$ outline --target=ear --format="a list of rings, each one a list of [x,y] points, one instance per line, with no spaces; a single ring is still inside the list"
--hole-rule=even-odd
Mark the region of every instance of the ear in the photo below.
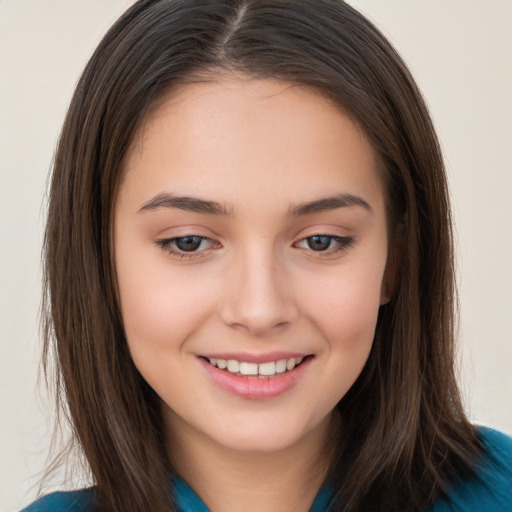
[[[393,258],[388,258],[381,285],[380,296],[380,305],[384,305],[390,302],[393,295],[395,286],[396,278],[396,267],[394,263]]]
[[[380,305],[384,305],[390,302],[395,292],[397,283],[398,270],[400,263],[403,245],[404,233],[404,225],[400,223],[394,228],[392,236],[389,237],[388,250],[388,256],[381,285],[380,301]]]

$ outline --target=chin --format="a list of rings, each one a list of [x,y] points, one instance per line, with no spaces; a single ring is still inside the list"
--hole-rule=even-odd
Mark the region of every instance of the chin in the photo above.
[[[238,433],[232,432],[228,439],[222,439],[221,442],[225,447],[234,451],[266,454],[275,453],[286,450],[295,444],[301,437],[299,434],[295,435],[289,431],[279,432],[270,432],[265,428],[262,432]]]
[[[309,440],[317,435],[325,438],[325,431],[330,424],[330,413],[324,418],[313,419],[309,418],[297,418],[290,414],[276,418],[266,417],[254,418],[239,422],[230,422],[228,426],[221,424],[218,432],[205,433],[218,444],[228,449],[241,452],[248,452],[266,454],[275,453],[287,450]]]

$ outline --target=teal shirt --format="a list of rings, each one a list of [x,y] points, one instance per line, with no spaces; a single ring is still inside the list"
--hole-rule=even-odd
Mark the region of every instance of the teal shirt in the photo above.
[[[427,512],[512,512],[512,438],[492,429],[480,428],[479,433],[489,455],[482,463],[479,469],[480,479],[469,481],[458,481],[454,483],[448,499],[442,499],[435,503]],[[22,512],[91,512],[95,492],[91,489],[78,491],[53,493],[42,498],[23,510]],[[181,512],[209,512],[206,506],[195,492],[182,480],[176,480],[174,488],[177,503]],[[329,486],[324,486],[317,496],[309,512],[328,512],[332,509],[329,505],[331,494]]]
[[[23,510],[22,512],[91,512],[94,494],[92,489],[69,492],[57,492],[44,497]],[[209,512],[209,510],[196,493],[182,480],[176,480],[174,488],[176,501],[181,512]],[[325,486],[318,494],[309,512],[326,512],[328,509],[328,502],[331,496],[330,492]]]

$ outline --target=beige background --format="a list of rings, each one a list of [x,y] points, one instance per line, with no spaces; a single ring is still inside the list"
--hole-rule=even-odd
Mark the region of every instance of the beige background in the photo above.
[[[457,227],[460,283],[462,378],[472,419],[512,433],[512,326],[512,228],[512,34],[512,2],[508,0],[424,0],[352,0],[353,4],[372,18],[392,40],[410,66],[430,106],[443,145],[449,169]],[[49,440],[48,405],[36,392],[37,366],[39,358],[38,318],[40,279],[39,263],[43,221],[45,180],[62,120],[79,72],[106,29],[131,1],[125,0],[0,0],[0,335],[1,345],[0,370],[0,511],[14,512],[35,497],[35,485],[45,460]]]

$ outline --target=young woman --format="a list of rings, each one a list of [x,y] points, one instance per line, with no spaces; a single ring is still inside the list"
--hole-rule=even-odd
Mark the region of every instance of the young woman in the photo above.
[[[354,9],[338,0],[141,0],[128,10],[105,36],[80,80],[64,126],[55,161],[46,238],[46,357],[56,356],[60,395],[69,413],[75,437],[88,462],[95,485],[87,490],[49,495],[25,510],[82,511],[383,511],[512,510],[512,440],[497,432],[470,425],[463,411],[453,370],[453,263],[449,202],[440,150],[426,107],[405,65],[384,37]]]

